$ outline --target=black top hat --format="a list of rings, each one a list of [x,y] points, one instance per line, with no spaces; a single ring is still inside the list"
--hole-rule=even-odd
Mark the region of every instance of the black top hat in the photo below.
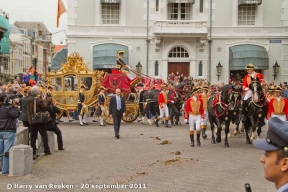
[[[288,151],[288,122],[280,120],[278,117],[271,117],[268,122],[269,128],[267,134],[266,139],[262,139],[256,140],[253,141],[253,145],[257,148],[261,150],[268,151],[272,151],[281,149],[285,151]]]

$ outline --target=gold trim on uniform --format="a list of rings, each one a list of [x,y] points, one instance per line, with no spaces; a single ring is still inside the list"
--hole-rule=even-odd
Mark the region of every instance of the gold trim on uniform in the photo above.
[[[195,101],[192,99],[190,102],[190,107],[191,105],[192,113],[190,110],[189,114],[194,115],[200,115],[200,110],[201,102],[199,100]]]
[[[273,103],[273,106],[274,110],[273,114],[278,115],[284,115],[285,113],[283,111],[285,106],[285,102],[283,98],[281,98],[279,102],[277,99],[278,98],[276,98]]]
[[[206,112],[207,110],[207,108],[208,96],[204,93],[201,94],[202,97],[201,97],[203,101],[203,108]]]

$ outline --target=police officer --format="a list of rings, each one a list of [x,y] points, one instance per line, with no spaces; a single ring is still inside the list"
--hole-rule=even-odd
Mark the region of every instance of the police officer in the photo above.
[[[100,92],[98,96],[98,100],[99,106],[98,111],[98,115],[100,118],[99,117],[100,125],[100,126],[104,126],[104,122],[103,119],[105,115],[106,109],[107,111],[106,106],[106,99],[105,95],[104,91],[105,93],[105,89],[102,85],[100,88]]]
[[[133,78],[129,73],[128,69],[131,69],[128,64],[125,63],[123,59],[123,55],[125,54],[125,51],[121,50],[117,52],[118,56],[117,60],[116,61],[116,70],[117,68],[120,72],[121,70],[121,73],[126,74],[126,75],[128,78],[128,79],[132,80]]]
[[[88,108],[85,104],[85,98],[84,91],[86,90],[86,86],[83,84],[81,84],[80,88],[78,104],[78,110],[80,126],[87,125],[88,125],[86,119],[86,118],[88,114]],[[82,121],[82,117],[83,115],[83,119]]]
[[[264,165],[264,177],[269,181],[273,182],[278,192],[288,192],[288,130],[288,122],[282,121],[277,117],[271,117],[268,122],[269,128],[267,134],[266,139],[253,140],[253,145],[257,148],[266,152],[261,156],[260,160]]]

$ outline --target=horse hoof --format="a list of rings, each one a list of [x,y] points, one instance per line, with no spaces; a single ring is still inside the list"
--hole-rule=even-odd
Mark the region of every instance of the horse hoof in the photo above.
[[[251,144],[250,140],[246,140],[246,144]]]
[[[208,138],[207,137],[206,133],[205,135],[202,135],[203,140],[204,139]]]
[[[236,136],[238,135],[237,132],[233,132],[233,135]]]
[[[215,139],[212,139],[211,142],[211,144],[216,144]]]
[[[224,147],[230,147],[229,144],[230,143],[224,143]]]
[[[220,143],[221,142],[221,138],[216,138],[217,143]]]

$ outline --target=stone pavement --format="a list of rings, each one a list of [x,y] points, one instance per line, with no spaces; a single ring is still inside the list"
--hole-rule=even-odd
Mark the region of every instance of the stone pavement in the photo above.
[[[75,122],[68,123],[67,119],[63,118],[66,122],[60,124],[66,149],[65,151],[58,151],[50,156],[42,156],[34,163],[32,175],[17,177],[9,177],[5,175],[0,175],[0,191],[76,191],[99,191],[98,187],[105,187],[102,185],[116,184],[120,187],[126,187],[126,189],[104,189],[100,191],[115,191],[188,192],[245,192],[244,183],[250,183],[253,192],[275,191],[274,186],[263,178],[263,166],[259,160],[262,152],[245,143],[245,137],[243,133],[235,137],[229,138],[230,148],[224,148],[224,142],[212,145],[210,141],[212,131],[208,131],[208,140],[202,140],[201,147],[190,147],[188,124],[165,129],[163,124],[158,128],[154,126],[144,125],[136,122],[130,123],[122,123],[119,141],[115,138],[112,126],[100,127],[98,123],[91,123],[87,126],[81,127]],[[264,126],[262,137],[265,137],[268,128]],[[170,144],[160,145],[166,139]],[[32,189],[20,188],[25,184]],[[50,184],[59,184],[62,186],[54,186]],[[7,186],[13,188],[8,190]],[[36,189],[39,188],[48,187],[44,189]],[[93,122],[90,118],[88,122]],[[64,186],[62,184],[71,186]]]

